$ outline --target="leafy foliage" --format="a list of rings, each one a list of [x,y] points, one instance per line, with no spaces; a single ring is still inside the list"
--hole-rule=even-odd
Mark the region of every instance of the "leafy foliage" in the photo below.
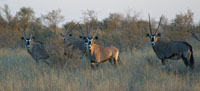
[[[0,10],[0,47],[2,48],[6,47],[7,48],[13,48],[24,47],[24,42],[19,39],[23,34],[22,30],[24,26],[28,34],[32,28],[34,38],[36,36],[36,40],[47,44],[51,44],[49,48],[53,47],[55,50],[55,52],[58,52],[57,49],[62,50],[63,44],[57,41],[61,39],[59,35],[61,33],[65,33],[70,23],[71,23],[71,26],[75,26],[78,23],[73,21],[64,23],[62,28],[56,26],[65,20],[63,15],[61,15],[61,9],[53,10],[45,15],[43,15],[40,17],[35,17],[33,9],[29,7],[23,7],[17,12],[15,16],[11,16],[9,8],[6,4],[5,7]],[[100,21],[98,20],[97,13],[93,10],[87,10],[82,13],[83,15],[83,23],[79,23],[82,25],[84,29],[88,28],[84,25],[93,25],[93,30],[97,30],[97,35],[100,39],[95,43],[102,45],[113,45],[120,49],[120,51],[127,51],[132,50],[141,49],[146,46],[149,41],[145,35],[148,31],[148,21],[139,18],[140,14],[136,12],[132,14],[128,11],[127,14],[112,13],[106,18]],[[163,34],[162,33],[163,37],[168,38],[172,40],[185,40],[193,36],[190,32],[195,33],[200,31],[200,24],[196,26],[193,22],[193,13],[190,9],[185,13],[181,13],[176,15],[175,19],[172,19],[171,23],[164,15],[162,22],[160,30]],[[79,38],[79,35],[81,35],[80,30],[77,25],[72,32],[73,34],[72,38]],[[155,20],[151,24],[155,27],[159,22]],[[53,53],[51,54],[57,54]]]

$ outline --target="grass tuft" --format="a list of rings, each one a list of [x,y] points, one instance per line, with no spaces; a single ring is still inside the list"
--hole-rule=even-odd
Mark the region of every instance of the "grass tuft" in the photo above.
[[[71,60],[66,60],[70,62],[62,68],[56,67],[50,67],[44,64],[36,65],[35,62],[27,52],[26,50],[20,49],[14,49],[16,50],[8,49],[0,49],[0,90],[3,91],[27,91],[44,90],[53,91],[57,90],[66,91],[91,91],[95,90],[100,91],[139,91],[143,90],[152,91],[162,91],[160,90],[169,91],[190,91],[195,90],[195,91],[200,89],[200,81],[199,77],[200,73],[200,69],[198,67],[200,64],[198,61],[200,59],[198,50],[194,50],[195,64],[195,68],[193,72],[187,71],[185,66],[181,60],[169,60],[168,70],[163,70],[160,68],[161,64],[160,60],[156,57],[154,52],[150,48],[142,51],[124,52],[120,54],[121,60],[123,63],[122,65],[118,64],[116,67],[112,65],[108,62],[102,64],[94,70],[91,69],[89,62],[87,58],[83,57],[83,59]]]

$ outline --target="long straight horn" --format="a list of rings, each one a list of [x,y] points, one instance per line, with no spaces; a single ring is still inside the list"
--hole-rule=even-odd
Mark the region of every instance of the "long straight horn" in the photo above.
[[[84,35],[81,25],[78,23],[82,36],[84,37]]]
[[[161,23],[162,18],[163,14],[160,18],[159,24],[157,28],[155,33],[154,34],[154,35],[157,34],[159,27]]]
[[[33,24],[32,22],[31,31],[30,38],[32,38],[32,34],[33,28]]]
[[[26,36],[24,24],[22,25],[23,27],[24,37],[27,38]]]
[[[89,37],[88,25],[87,23],[85,24],[87,33],[87,37]]]
[[[66,27],[67,32],[69,28],[72,23],[71,21]]]
[[[67,35],[72,32],[72,31],[77,25],[76,23],[67,33]]]
[[[91,21],[89,31],[89,35],[91,31],[93,26]]]
[[[94,34],[93,32],[92,38],[94,38],[96,34],[97,29],[95,29]]]
[[[99,23],[97,30],[96,28],[92,36],[92,38],[94,38],[96,34],[96,31],[100,29],[101,29],[101,27]]]
[[[152,30],[151,25],[150,14],[148,14],[149,18],[149,27],[150,33],[152,36]]]

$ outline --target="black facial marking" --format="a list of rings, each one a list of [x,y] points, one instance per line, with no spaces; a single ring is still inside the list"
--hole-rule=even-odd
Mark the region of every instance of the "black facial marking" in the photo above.
[[[32,38],[33,39],[35,39],[34,35]]]
[[[156,35],[152,35],[151,38],[151,42],[154,42],[155,36]]]
[[[30,38],[27,38],[26,41],[26,46],[29,46],[30,44]]]
[[[152,43],[154,40],[154,38],[151,38]]]
[[[89,41],[88,43],[90,46],[91,42],[91,41]]]
[[[85,42],[86,43],[89,41],[86,39]]]
[[[21,37],[21,40],[24,40],[24,37]]]
[[[151,35],[147,34],[145,35],[148,37]]]
[[[161,33],[158,33],[157,36],[161,36]]]
[[[96,36],[95,38],[97,41],[98,37],[98,36]]]

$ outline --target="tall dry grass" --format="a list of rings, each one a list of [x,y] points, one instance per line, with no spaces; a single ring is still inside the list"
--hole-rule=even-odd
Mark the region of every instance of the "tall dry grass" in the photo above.
[[[159,59],[155,55],[151,48],[147,48],[142,51],[125,52],[120,54],[121,59],[123,63],[122,65],[112,66],[109,62],[102,64],[97,68],[93,70],[90,67],[89,61],[85,58],[77,60],[67,60],[72,65],[67,65],[63,68],[55,67],[50,67],[45,64],[36,65],[35,62],[27,52],[26,50],[20,49],[14,49],[16,50],[8,49],[0,49],[0,91],[34,91],[38,90],[53,91],[106,91],[150,91],[198,91],[200,88],[200,69],[198,68],[200,64],[198,61],[200,58],[200,52],[198,48],[194,49],[195,65],[195,69],[193,72],[187,71],[182,61],[183,60],[173,61],[168,61],[171,66],[164,70],[161,69],[161,63]]]

